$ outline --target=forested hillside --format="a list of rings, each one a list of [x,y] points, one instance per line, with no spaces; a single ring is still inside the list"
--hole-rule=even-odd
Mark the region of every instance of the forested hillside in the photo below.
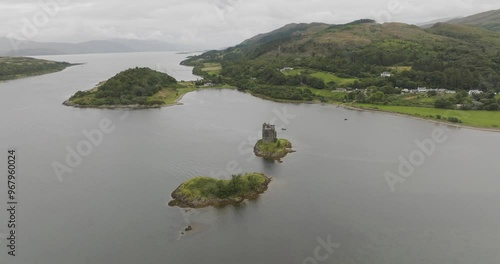
[[[210,51],[185,61],[184,64],[195,66],[195,73],[202,75],[211,82],[226,82],[237,86],[241,89],[262,89],[278,86],[290,87],[303,85],[319,89],[344,87],[363,88],[374,86],[390,89],[395,87],[413,89],[421,87],[445,88],[451,90],[469,90],[473,89],[499,91],[500,87],[500,33],[472,26],[439,23],[428,29],[422,29],[416,26],[399,23],[378,24],[370,20],[360,20],[345,25],[307,24],[291,24],[272,32],[259,35],[240,44],[222,51]],[[288,68],[331,74],[332,78],[328,81],[310,74],[287,74]],[[207,63],[220,66],[219,70],[210,72],[202,70]],[[392,75],[387,78],[380,78],[381,72],[388,72]]]

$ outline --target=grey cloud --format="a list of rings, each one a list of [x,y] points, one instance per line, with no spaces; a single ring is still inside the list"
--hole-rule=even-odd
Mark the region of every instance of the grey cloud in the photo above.
[[[495,0],[454,0],[446,1],[424,0],[368,0],[348,1],[312,0],[308,1],[298,0],[210,0],[206,1],[198,0],[144,0],[140,1],[122,0],[63,0],[67,3],[61,6],[59,11],[47,24],[43,26],[32,40],[77,42],[95,39],[118,38],[133,38],[154,39],[209,48],[216,48],[234,45],[256,34],[269,31],[293,22],[309,22],[344,23],[363,18],[369,18],[383,21],[396,21],[410,23],[417,23],[445,17],[463,16],[493,9],[500,9],[500,4]],[[7,0],[0,2],[4,23],[0,26],[0,35],[19,32],[23,27],[26,20],[32,20],[34,15],[44,10],[39,4],[58,0]],[[397,12],[393,12],[395,4],[398,8]]]

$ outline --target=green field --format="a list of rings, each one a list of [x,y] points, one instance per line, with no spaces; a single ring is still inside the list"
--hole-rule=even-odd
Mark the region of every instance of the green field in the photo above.
[[[446,94],[439,94],[434,96],[430,96],[426,94],[395,94],[391,95],[385,95],[386,100],[390,105],[401,106],[405,106],[424,107],[433,108],[436,100],[441,98],[444,99],[452,99],[456,95]]]
[[[409,71],[413,68],[410,66],[394,66],[392,67],[388,67],[388,68],[397,72],[408,71]]]
[[[215,75],[220,73],[221,69],[222,69],[221,64],[217,63],[204,63],[202,68],[200,69],[204,72],[207,72],[208,74]]]
[[[353,78],[343,78],[339,77],[332,73],[320,71],[318,71],[311,69],[293,69],[295,70],[287,71],[282,72],[286,75],[298,75],[302,73],[304,73],[308,74],[313,77],[315,77],[321,79],[326,83],[332,82],[332,81],[341,86],[350,85],[357,79]]]
[[[332,92],[331,90],[325,89],[319,89],[309,88],[313,93],[314,95],[321,96],[328,100],[328,101],[337,102],[342,102],[347,94],[347,92]]]
[[[311,76],[316,77],[322,79],[325,83],[334,82],[338,85],[343,86],[347,86],[352,84],[357,79],[353,78],[341,78],[337,76],[334,74],[326,72],[316,72],[312,74],[311,75]]]
[[[176,104],[179,99],[185,94],[196,90],[197,88],[193,82],[182,81],[170,87],[166,87],[162,89],[157,93],[147,98],[148,101],[163,101],[165,105],[172,105]]]
[[[436,120],[443,120],[449,117],[455,117],[461,120],[463,125],[481,128],[494,128],[492,129],[500,128],[500,111],[477,111],[471,110],[467,111],[461,110],[455,110],[431,108],[419,107],[393,106],[382,105],[366,104],[354,104],[354,106],[367,109],[371,109],[389,112],[404,114],[424,118]],[[441,119],[437,119],[437,115],[441,115]]]

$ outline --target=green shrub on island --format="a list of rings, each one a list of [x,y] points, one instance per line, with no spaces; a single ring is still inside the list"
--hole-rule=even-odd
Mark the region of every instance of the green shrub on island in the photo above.
[[[277,139],[273,142],[264,142],[262,139],[258,141],[254,147],[254,152],[256,156],[265,158],[270,159],[279,160],[287,155],[289,153],[294,151],[291,150],[292,144],[288,140],[284,139]]]
[[[270,181],[270,178],[260,173],[249,173],[242,175],[233,175],[230,180],[223,180],[206,177],[197,177],[189,180],[183,183],[172,193],[172,198],[175,199],[168,204],[172,206],[194,207],[217,206],[242,202],[244,199],[257,197],[261,193],[265,191]]]
[[[262,151],[269,152],[277,152],[282,151],[282,150],[287,148],[291,148],[291,144],[288,140],[284,139],[278,139],[274,142],[269,143],[262,141],[264,140],[259,140],[256,145],[257,148]]]
[[[96,89],[89,91],[79,91],[69,99],[70,102],[78,105],[87,106],[118,105],[142,105],[146,106],[161,105],[164,103],[158,100],[148,100],[149,97],[159,92],[162,88],[174,86],[178,83],[175,79],[167,74],[156,71],[149,68],[139,68],[135,68],[126,70],[119,73],[105,82]]]

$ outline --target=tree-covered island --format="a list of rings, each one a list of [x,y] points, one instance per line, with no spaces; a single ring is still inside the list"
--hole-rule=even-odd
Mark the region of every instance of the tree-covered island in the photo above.
[[[97,85],[94,89],[86,91],[80,91],[64,102],[65,105],[79,107],[112,108],[124,107],[129,108],[143,108],[160,107],[166,105],[175,103],[176,99],[179,97],[181,88],[189,88],[181,85],[172,77],[167,74],[156,71],[149,68],[142,68],[136,67],[120,72],[113,77]]]
[[[258,196],[266,191],[272,179],[260,173],[248,173],[243,175],[233,175],[230,180],[222,180],[206,177],[196,177],[181,184],[171,195],[173,200],[169,202],[169,206],[174,206],[195,208],[199,208],[211,206],[215,207],[241,203],[246,199],[256,199]]]
[[[60,62],[38,59],[26,57],[0,57],[0,81],[7,80],[18,79],[27,77],[41,75],[61,71],[70,66],[78,65],[80,64],[73,64],[66,62]]]

